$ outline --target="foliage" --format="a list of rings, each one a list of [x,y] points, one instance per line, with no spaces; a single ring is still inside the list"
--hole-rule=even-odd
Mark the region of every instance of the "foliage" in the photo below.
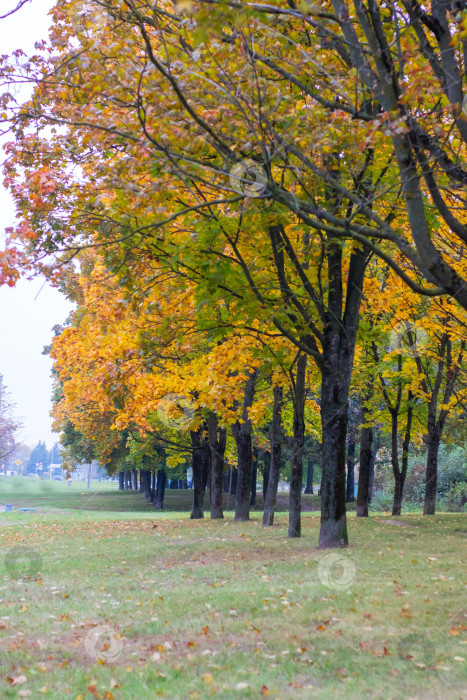
[[[450,447],[442,446],[440,453],[440,465],[437,485],[439,494],[444,495],[451,487],[459,482],[463,482],[467,481],[467,466],[466,451],[464,446]]]
[[[51,454],[47,449],[45,441],[39,441],[33,449],[30,456],[27,466],[27,472],[34,473],[38,473],[37,469],[38,465],[42,465],[44,472],[51,462]]]
[[[449,511],[456,512],[463,511],[467,502],[467,481],[461,481],[463,482],[458,482],[452,485],[450,489],[446,492],[445,500]]]

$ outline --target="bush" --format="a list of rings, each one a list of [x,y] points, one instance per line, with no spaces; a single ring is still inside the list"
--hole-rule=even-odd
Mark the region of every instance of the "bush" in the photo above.
[[[445,499],[447,507],[450,512],[456,512],[463,511],[464,507],[467,502],[467,482],[463,481],[452,484],[450,489],[446,493]]]
[[[390,511],[392,510],[393,498],[393,487],[387,486],[385,488],[377,490],[372,497],[370,507],[371,509],[379,512]]]
[[[404,500],[410,501],[417,504],[423,503],[424,499],[426,466],[424,463],[417,461],[410,465],[409,466],[404,489]]]
[[[440,447],[439,460],[439,470],[437,488],[438,495],[447,495],[453,484],[467,481],[467,466],[466,452],[464,448],[458,447],[448,450],[443,445]]]

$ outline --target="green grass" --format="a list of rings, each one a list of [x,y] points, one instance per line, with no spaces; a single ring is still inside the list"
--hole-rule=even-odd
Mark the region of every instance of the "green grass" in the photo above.
[[[405,515],[397,520],[382,514],[366,519],[349,518],[350,548],[333,552],[317,550],[319,519],[305,513],[301,540],[287,540],[287,516],[277,515],[277,526],[263,531],[258,513],[247,523],[234,523],[231,515],[224,521],[188,521],[186,512],[161,513],[136,511],[141,494],[119,494],[112,484],[97,484],[94,494],[86,494],[97,504],[108,503],[107,510],[76,509],[81,491],[65,491],[58,482],[40,494],[41,483],[30,487],[31,493],[14,496],[40,508],[34,513],[0,513],[0,698],[113,698],[125,700],[165,698],[307,698],[456,700],[467,697],[467,617],[465,557],[467,515]],[[30,572],[33,577],[14,578],[11,557],[21,547],[29,548],[29,556],[17,561],[16,576]],[[100,627],[110,630],[106,646],[95,642]],[[120,514],[124,497],[134,510]],[[3,482],[0,486],[0,504],[6,500]]]
[[[45,509],[76,509],[93,511],[154,513],[154,507],[143,498],[139,491],[118,491],[118,484],[114,482],[92,480],[90,489],[87,489],[87,482],[73,480],[70,486],[64,481],[43,480],[26,477],[0,478],[0,505],[9,502],[17,508],[26,507]],[[190,512],[193,495],[192,490],[165,489],[164,509],[169,511]],[[303,495],[303,506],[305,511],[319,511],[320,499],[317,495]],[[288,493],[278,493],[278,512],[287,512],[288,504]],[[258,492],[256,506],[252,511],[263,512],[263,493]],[[235,498],[232,494],[228,508],[233,511]],[[228,503],[228,494],[224,494],[223,498],[225,510]],[[205,503],[209,506],[209,497]]]

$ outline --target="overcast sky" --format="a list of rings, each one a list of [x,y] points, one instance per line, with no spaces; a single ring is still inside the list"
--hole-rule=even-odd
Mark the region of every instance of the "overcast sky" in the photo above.
[[[59,437],[51,432],[50,401],[52,386],[50,372],[52,362],[41,354],[43,347],[51,342],[52,326],[65,320],[71,307],[67,300],[55,290],[44,284],[43,280],[36,279],[30,282],[23,280],[14,288],[0,287],[0,371],[11,394],[12,401],[17,404],[16,415],[22,417],[24,426],[21,436],[24,442],[32,446],[44,439],[50,448]],[[15,15],[0,22],[0,53],[6,54],[19,47],[28,53],[33,53],[35,42],[46,37],[50,21],[48,12],[53,5],[53,0],[32,0]],[[0,176],[0,233],[15,221],[14,208],[8,193],[2,188]],[[0,15],[15,6],[17,0],[0,0]]]

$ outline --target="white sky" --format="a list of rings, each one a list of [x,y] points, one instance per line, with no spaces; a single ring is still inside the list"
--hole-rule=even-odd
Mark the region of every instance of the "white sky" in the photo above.
[[[52,383],[50,374],[51,361],[41,354],[43,347],[49,344],[53,334],[51,330],[54,325],[65,321],[71,306],[63,296],[39,279],[30,282],[23,280],[14,288],[0,287],[0,372],[4,377],[4,381],[11,394],[12,401],[17,404],[16,415],[22,417],[24,426],[21,437],[25,443],[34,446],[40,439],[45,440],[50,448],[59,437],[52,433],[50,416]],[[47,37],[47,32],[50,22],[48,12],[53,5],[53,0],[33,0],[13,16],[0,22],[0,51],[3,55],[19,47],[29,54],[34,52],[34,43]],[[13,203],[1,184],[2,178],[0,173],[0,232],[13,223],[15,218]],[[16,5],[16,0],[0,0],[0,15]]]

